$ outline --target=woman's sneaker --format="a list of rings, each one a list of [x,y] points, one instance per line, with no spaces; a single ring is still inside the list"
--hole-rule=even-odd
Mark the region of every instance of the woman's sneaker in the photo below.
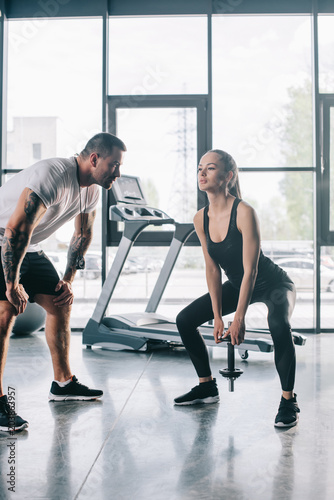
[[[73,375],[71,382],[62,387],[55,381],[53,381],[51,387],[50,392],[48,397],[50,401],[57,401],[80,400],[90,400],[100,398],[103,394],[103,390],[98,390],[90,389],[86,386],[78,382],[78,379]]]
[[[187,405],[202,404],[219,403],[219,395],[217,386],[215,378],[212,381],[201,383],[193,388],[192,387],[191,391],[181,396],[174,399],[174,405]]]
[[[28,422],[24,420],[13,411],[10,406],[6,395],[3,395],[0,399],[0,431],[11,432],[20,431],[28,427]]]
[[[277,415],[275,419],[275,427],[291,427],[296,425],[298,421],[298,414],[300,411],[296,398],[297,394],[294,394],[294,397],[288,400],[287,400],[282,396],[279,407]]]

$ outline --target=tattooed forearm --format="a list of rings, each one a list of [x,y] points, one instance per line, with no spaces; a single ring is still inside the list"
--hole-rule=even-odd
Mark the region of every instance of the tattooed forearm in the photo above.
[[[92,240],[93,232],[93,225],[96,213],[94,210],[93,212],[84,215],[80,214],[77,217],[75,223],[76,230],[70,242],[67,257],[67,265],[64,278],[62,279],[72,281],[76,272],[76,266],[78,257],[80,258],[84,256]]]
[[[73,235],[72,239],[71,239],[68,251],[67,258],[67,265],[65,273],[65,276],[73,276],[76,270],[76,266],[77,258],[83,256],[86,252],[91,242],[92,237],[92,233],[90,229],[87,231],[86,229],[86,234],[82,236]]]
[[[18,278],[18,274],[19,266],[22,260],[29,241],[29,235],[25,232],[7,228],[3,239],[1,256],[2,262],[5,278],[6,283],[10,283],[13,284]]]
[[[71,239],[68,251],[67,258],[67,268],[65,274],[69,271],[75,267],[76,260],[79,254],[81,241],[81,236],[77,237],[76,235],[73,235],[72,239]]]

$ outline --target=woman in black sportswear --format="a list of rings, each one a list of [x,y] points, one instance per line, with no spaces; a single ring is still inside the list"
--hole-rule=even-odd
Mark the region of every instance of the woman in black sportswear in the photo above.
[[[254,209],[241,199],[236,162],[228,153],[220,150],[211,150],[202,157],[198,169],[198,181],[199,189],[207,193],[209,204],[197,212],[194,218],[194,225],[202,247],[206,268],[206,276],[209,293],[197,299],[180,312],[177,317],[177,327],[199,378],[199,384],[190,391],[174,400],[176,405],[187,405],[201,403],[215,403],[220,401],[216,382],[211,373],[207,348],[197,327],[213,318],[214,322],[213,334],[216,343],[220,343],[229,334],[233,345],[242,343],[245,335],[245,316],[249,303],[262,302],[268,306],[268,325],[275,347],[275,362],[282,388],[282,396],[278,413],[275,420],[275,426],[284,427],[292,426],[297,423],[299,410],[295,395],[293,391],[296,365],[294,344],[291,333],[290,318],[294,307],[296,293],[294,284],[285,272],[262,253],[260,246],[260,234],[258,220]],[[222,316],[235,312],[234,319],[228,330],[224,334],[224,324]],[[225,272],[228,280],[222,284],[221,269]]]

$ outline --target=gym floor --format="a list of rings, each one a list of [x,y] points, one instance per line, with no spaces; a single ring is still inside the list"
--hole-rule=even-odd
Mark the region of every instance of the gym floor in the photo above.
[[[102,401],[86,402],[49,403],[47,398],[52,378],[50,358],[43,332],[25,337],[11,337],[4,382],[15,390],[16,411],[31,424],[27,430],[13,436],[4,433],[0,435],[1,498],[69,500],[73,499],[158,500],[315,500],[334,499],[334,396],[333,373],[334,338],[333,334],[309,335],[305,346],[297,347],[297,373],[296,390],[301,411],[299,425],[287,430],[277,430],[273,424],[280,398],[280,388],[273,361],[273,354],[251,352],[247,361],[242,361],[236,352],[236,365],[245,372],[235,383],[235,392],[228,392],[228,382],[219,375],[219,369],[227,366],[227,350],[220,347],[210,349],[213,371],[219,384],[221,404],[186,407],[173,407],[173,398],[197,384],[195,373],[184,349],[157,351],[149,353],[115,352],[98,349],[87,350],[81,345],[81,333],[72,334],[71,359],[73,372],[82,383],[105,390]],[[15,490],[8,491],[10,478]]]

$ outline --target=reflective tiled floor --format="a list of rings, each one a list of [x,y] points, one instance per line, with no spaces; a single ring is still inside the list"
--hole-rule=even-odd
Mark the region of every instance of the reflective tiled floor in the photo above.
[[[3,433],[0,437],[1,498],[66,500],[75,499],[151,500],[332,500],[334,496],[334,394],[333,374],[334,335],[308,336],[306,346],[296,348],[298,365],[296,389],[301,410],[300,420],[297,427],[284,431],[275,430],[273,423],[280,397],[280,388],[273,362],[273,354],[251,353],[246,363],[236,356],[237,366],[242,367],[244,374],[235,382],[235,392],[228,392],[228,382],[219,376],[219,369],[226,366],[226,350],[221,348],[211,350],[213,370],[219,384],[221,404],[192,407],[173,407],[173,398],[197,384],[195,374],[184,350],[138,353],[114,352],[97,349],[87,350],[81,345],[81,333],[73,334],[71,351],[72,369],[80,381],[105,391],[104,399],[94,402],[49,403],[47,397],[52,377],[50,356],[42,333],[23,338],[12,337],[6,370],[5,384],[14,388],[18,413],[30,422],[29,429],[15,436],[16,441]],[[10,457],[15,458],[14,473],[15,494],[9,490]]]

